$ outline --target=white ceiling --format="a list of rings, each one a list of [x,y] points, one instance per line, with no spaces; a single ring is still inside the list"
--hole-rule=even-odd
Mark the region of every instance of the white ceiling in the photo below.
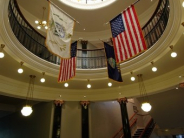
[[[109,25],[103,25],[112,19],[121,12],[125,9],[130,5],[136,1],[134,0],[117,0],[112,4],[109,6],[103,8],[92,10],[82,10],[74,8],[73,8],[62,3],[57,0],[52,0],[53,4],[54,3],[64,11],[70,15],[77,20],[80,24],[76,24],[74,31],[79,32],[84,32],[84,28],[86,29],[85,32],[95,32],[107,30],[109,29]],[[42,11],[43,13],[42,7],[46,7],[45,18],[48,16],[48,1],[44,0],[21,0],[17,0],[18,4],[23,8],[34,16],[41,20],[42,16]],[[152,0],[154,1],[148,0],[140,0],[135,6],[136,10],[138,15],[140,15],[150,8],[153,4],[158,2],[158,0]]]

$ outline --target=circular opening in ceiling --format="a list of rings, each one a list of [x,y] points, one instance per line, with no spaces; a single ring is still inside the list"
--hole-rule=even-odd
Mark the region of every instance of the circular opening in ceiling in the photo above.
[[[104,7],[109,5],[116,1],[117,0],[58,0],[61,2],[69,6],[79,9],[95,9]]]

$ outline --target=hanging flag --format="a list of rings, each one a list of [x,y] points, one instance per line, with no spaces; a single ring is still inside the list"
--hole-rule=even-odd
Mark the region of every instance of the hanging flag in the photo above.
[[[71,44],[71,58],[69,59],[62,59],[61,57],[60,70],[58,80],[58,82],[63,82],[68,80],[74,77],[75,76],[76,68],[76,59],[77,45],[77,41]]]
[[[110,45],[104,42],[104,46],[106,54],[107,62],[108,74],[109,78],[119,82],[123,82],[121,75],[120,66],[116,64],[116,60],[114,52],[114,50],[113,46]]]
[[[51,3],[50,4],[49,23],[49,27],[47,31],[46,42],[46,46],[50,52],[54,54],[55,55],[59,56],[61,58],[70,58],[71,54],[70,55],[71,41],[71,37],[73,34],[74,22],[72,19],[62,12]]]
[[[113,42],[116,58],[117,63],[120,63],[133,57],[139,54],[147,49],[145,41],[140,26],[135,10],[134,6],[132,4],[132,6],[127,9],[127,10],[120,14],[110,21],[111,29],[113,38]]]

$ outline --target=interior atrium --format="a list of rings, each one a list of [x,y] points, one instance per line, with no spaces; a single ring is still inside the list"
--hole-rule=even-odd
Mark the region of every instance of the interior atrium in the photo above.
[[[135,137],[140,130],[138,138],[183,138],[184,130],[184,106],[183,101],[184,93],[184,65],[183,61],[184,43],[184,13],[183,0],[74,0],[1,0],[0,3],[0,40],[0,137],[5,138],[60,138],[69,138],[73,137],[78,138],[127,138],[122,123],[124,116],[128,115],[131,137]],[[112,45],[111,40],[112,36],[111,31],[110,21],[129,7],[130,5],[134,5],[147,47],[146,51],[119,64],[119,66],[123,82],[118,82],[109,78],[106,57],[104,47],[104,42]],[[49,4],[53,4],[60,10],[75,22],[71,39],[73,43],[77,40],[76,68],[76,73],[74,77],[67,81],[58,83],[58,78],[61,59],[46,48],[45,41],[49,28],[48,18],[49,14]],[[21,114],[21,110],[24,105],[31,105],[32,109],[32,114],[26,118]],[[140,108],[145,99],[152,106],[151,111],[145,112]],[[150,129],[149,134],[145,135],[148,129]],[[124,104],[127,109],[123,108]]]

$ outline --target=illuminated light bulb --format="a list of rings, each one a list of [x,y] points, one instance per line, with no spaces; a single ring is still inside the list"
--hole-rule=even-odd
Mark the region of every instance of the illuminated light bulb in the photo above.
[[[45,26],[45,29],[48,29],[48,26]]]
[[[23,73],[23,69],[21,68],[19,68],[18,71],[19,74],[22,74]]]
[[[171,55],[171,57],[175,58],[176,56],[177,58],[177,53],[176,52],[172,52]]]
[[[2,52],[0,52],[0,58],[4,58],[4,53]]]
[[[182,5],[184,8],[184,2],[183,0]]]
[[[27,116],[31,115],[33,111],[31,106],[26,105],[26,106],[23,107],[21,111],[21,112],[23,116]]]
[[[45,82],[45,78],[41,78],[40,81],[40,82],[44,83]]]
[[[41,26],[37,26],[37,29],[41,29]]]
[[[131,81],[135,81],[135,77],[133,75],[131,78]]]
[[[150,103],[144,102],[146,103],[142,103],[141,109],[146,112],[149,112],[151,110],[152,106],[151,107]]]
[[[42,24],[45,25],[48,23],[46,21],[42,21]]]
[[[39,24],[39,20],[38,22],[36,19],[35,24]]]
[[[152,67],[152,71],[155,72],[157,71],[157,68],[156,67]]]
[[[108,86],[111,87],[112,85],[111,81],[110,83],[109,81]]]
[[[91,84],[87,84],[87,88],[91,88]]]
[[[65,83],[64,86],[67,87],[70,85],[67,83]]]

